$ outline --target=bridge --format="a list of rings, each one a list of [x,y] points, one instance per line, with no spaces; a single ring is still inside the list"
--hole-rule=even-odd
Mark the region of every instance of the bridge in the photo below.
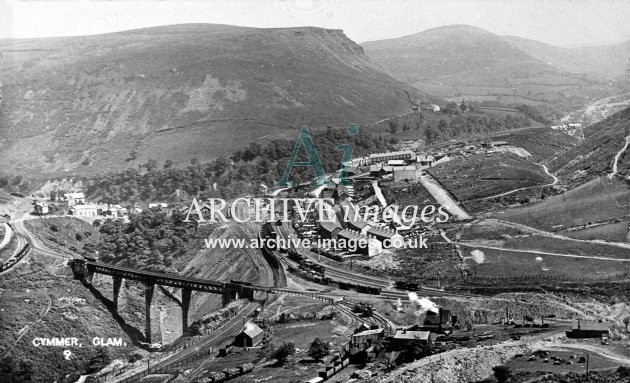
[[[243,298],[253,299],[255,291],[270,292],[274,289],[270,287],[255,286],[245,283],[223,282],[146,271],[100,263],[94,261],[82,259],[74,259],[67,262],[73,271],[75,278],[81,280],[86,284],[92,285],[94,274],[110,275],[113,279],[113,306],[117,311],[119,294],[124,279],[142,282],[145,286],[145,300],[146,320],[145,335],[147,343],[151,343],[151,308],[155,287],[157,285],[181,288],[182,294],[182,328],[184,333],[188,327],[188,313],[191,299],[192,291],[221,294],[223,298],[223,304],[227,304],[238,297]]]

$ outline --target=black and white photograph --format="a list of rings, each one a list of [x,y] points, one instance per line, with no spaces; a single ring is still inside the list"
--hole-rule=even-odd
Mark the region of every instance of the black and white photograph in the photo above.
[[[0,0],[0,383],[588,383],[630,383],[630,0]]]

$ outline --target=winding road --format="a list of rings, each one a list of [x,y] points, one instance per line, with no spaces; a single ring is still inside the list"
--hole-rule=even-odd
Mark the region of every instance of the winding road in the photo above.
[[[627,149],[630,143],[630,135],[629,135],[625,137],[625,144],[622,148],[616,155],[613,161],[612,173],[608,174],[608,178],[611,179],[618,173],[618,164],[619,160],[623,154]]]

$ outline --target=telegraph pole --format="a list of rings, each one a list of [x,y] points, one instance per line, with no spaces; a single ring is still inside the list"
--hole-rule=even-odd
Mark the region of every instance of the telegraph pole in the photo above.
[[[587,353],[586,356],[586,376],[588,379],[589,375],[589,366],[590,354]]]

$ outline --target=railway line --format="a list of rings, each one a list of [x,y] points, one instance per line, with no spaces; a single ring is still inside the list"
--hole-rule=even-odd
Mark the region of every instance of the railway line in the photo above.
[[[376,277],[341,269],[335,268],[328,264],[317,260],[318,255],[308,249],[300,248],[295,250],[301,255],[307,258],[313,263],[323,268],[326,276],[334,280],[361,285],[379,288],[381,289],[380,296],[389,299],[396,300],[400,299],[404,300],[408,299],[408,291],[404,290],[395,289],[395,281],[388,279]],[[429,297],[474,297],[470,294],[454,293],[436,289],[419,286],[413,290],[419,294]],[[298,269],[300,264],[286,257],[278,251],[275,251],[277,259],[280,259],[281,264],[286,268]],[[276,226],[276,233],[280,237],[288,241],[289,237],[286,226]]]

